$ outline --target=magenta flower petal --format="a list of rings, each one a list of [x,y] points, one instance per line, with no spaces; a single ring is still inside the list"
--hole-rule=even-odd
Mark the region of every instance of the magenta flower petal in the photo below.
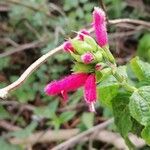
[[[108,38],[106,26],[106,18],[105,14],[103,10],[97,7],[95,7],[93,13],[93,24],[92,22],[95,31],[96,39],[98,44],[102,47],[106,45],[107,45],[108,41]]]
[[[68,76],[63,79],[56,81],[54,81],[50,83],[46,86],[44,90],[47,95],[53,95],[62,94],[63,98],[66,99],[67,99],[67,92],[76,90],[77,89],[85,84],[85,82],[89,75],[85,73],[75,73],[77,74],[72,74]]]
[[[62,96],[64,101],[67,101],[68,99],[68,93],[67,92],[63,90],[62,92],[61,90],[61,94]]]
[[[85,83],[84,90],[84,98],[86,102],[89,106],[89,108],[92,112],[92,109],[94,112],[94,107],[93,109],[94,105],[93,104],[95,103],[97,98],[96,93],[96,79],[94,74],[90,74]]]
[[[78,37],[80,41],[81,39],[83,42],[84,39],[85,34],[86,35],[90,35],[91,34],[87,31],[89,30],[83,29],[78,33]]]
[[[94,59],[94,57],[92,53],[88,52],[86,53],[81,56],[81,61],[82,59],[83,63],[87,64],[91,63]]]
[[[75,50],[72,45],[70,41],[66,41],[65,43],[64,41],[63,49],[64,47],[64,51],[68,52],[72,51],[73,52]]]

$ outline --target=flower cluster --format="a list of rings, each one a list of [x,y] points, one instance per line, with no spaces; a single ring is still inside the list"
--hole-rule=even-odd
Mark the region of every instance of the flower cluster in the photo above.
[[[91,37],[89,32],[88,31],[84,29],[82,30],[78,33],[76,38],[72,39],[70,39],[64,43],[64,51],[70,53],[70,54],[75,60],[75,64],[73,68],[74,73],[60,80],[51,82],[45,87],[45,91],[47,95],[54,95],[61,94],[65,102],[68,98],[67,92],[74,91],[80,87],[84,87],[84,98],[89,107],[89,110],[94,112],[95,111],[94,104],[95,103],[97,98],[96,85],[103,76],[103,75],[108,73],[110,72],[110,68],[108,67],[107,62],[112,57],[110,53],[106,50],[108,46],[108,40],[106,26],[106,19],[104,11],[102,9],[95,7],[93,13],[93,21],[92,26],[94,29],[96,37],[96,41]]]

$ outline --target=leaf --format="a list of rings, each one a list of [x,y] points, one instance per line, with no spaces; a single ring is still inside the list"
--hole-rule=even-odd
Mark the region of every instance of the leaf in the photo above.
[[[81,118],[83,123],[87,129],[91,128],[93,126],[94,120],[94,114],[92,113],[83,113],[82,117]]]
[[[98,85],[97,87],[98,91],[98,95],[100,102],[104,105],[108,107],[111,107],[111,101],[117,94],[119,89],[119,85],[116,81],[116,79],[112,76],[110,76],[104,80],[99,84]]]
[[[144,34],[144,35],[140,40],[139,44],[138,45],[137,54],[143,59],[150,62],[150,34]]]
[[[146,127],[142,130],[141,134],[142,138],[146,141],[147,144],[150,144],[150,125],[149,125],[145,126]]]
[[[23,150],[23,149],[17,146],[11,144],[4,140],[5,139],[0,138],[0,146],[2,149],[3,150]]]
[[[133,118],[137,120],[140,124],[145,125],[147,125],[150,121],[150,86],[144,86],[140,88],[139,87],[138,91],[136,91],[131,95],[130,100],[129,106],[130,112]]]
[[[35,107],[34,114],[40,117],[51,118],[53,118],[58,107],[58,101],[56,100],[52,102],[46,107],[42,107],[36,108]]]
[[[113,112],[115,120],[115,123],[120,133],[123,137],[127,137],[129,132],[130,130],[131,132],[132,127],[132,123],[130,114],[129,109],[129,105],[128,107],[130,94],[126,93],[122,93],[124,92],[120,93],[114,98],[113,97],[112,104]]]
[[[150,79],[150,64],[142,61],[137,57],[136,57],[132,59],[130,63],[130,65],[133,71],[136,76],[140,81],[148,79]]]
[[[12,132],[8,135],[13,136],[14,136],[18,138],[25,138],[31,135],[34,130],[37,126],[37,122],[33,122],[24,129],[17,131]]]
[[[9,113],[7,112],[3,106],[0,106],[0,120],[5,119],[9,119],[11,117]]]
[[[61,121],[61,123],[64,123],[70,120],[75,116],[76,112],[74,111],[70,111],[66,112],[63,112],[59,117]]]

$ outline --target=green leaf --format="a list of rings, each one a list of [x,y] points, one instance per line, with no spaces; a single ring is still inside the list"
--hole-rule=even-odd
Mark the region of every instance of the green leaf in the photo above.
[[[144,126],[142,125],[133,118],[131,118],[132,120],[132,130],[131,130],[133,134],[135,134],[140,137],[141,135],[141,131],[142,131]]]
[[[0,146],[2,149],[3,150],[23,150],[23,149],[18,147],[18,146],[13,145],[4,140],[5,139],[0,138]]]
[[[80,63],[77,62],[77,64],[76,62],[72,69],[72,71],[76,72],[80,72],[89,73],[93,71],[93,65],[87,65]]]
[[[61,121],[61,123],[64,123],[70,120],[75,116],[76,112],[74,111],[69,111],[67,112],[63,112],[59,117],[59,118]]]
[[[52,102],[47,106],[45,107],[46,106],[43,107],[35,108],[34,113],[35,114],[40,117],[51,118],[53,118],[55,115],[55,113],[58,107],[58,101],[56,100]]]
[[[112,76],[110,76],[104,80],[99,84],[98,85],[97,87],[98,91],[98,95],[100,102],[104,105],[108,107],[111,107],[111,101],[117,94],[119,89],[119,85],[116,81],[116,79]]]
[[[83,113],[82,117],[81,118],[82,121],[86,128],[88,129],[92,127],[94,122],[94,114],[92,113]]]
[[[145,126],[146,127],[142,130],[141,134],[142,138],[146,141],[147,144],[150,144],[150,125],[149,125]]]
[[[129,106],[130,112],[133,118],[137,120],[140,124],[145,125],[147,125],[150,121],[150,86],[144,86],[140,88],[139,87],[138,91],[136,91],[131,95],[130,100]]]
[[[120,93],[114,98],[113,97],[112,104],[113,112],[115,120],[115,123],[120,133],[123,137],[127,137],[129,132],[130,130],[131,132],[132,127],[132,123],[130,114],[129,109],[129,105],[128,107],[130,94],[126,93],[122,93],[124,92]]]
[[[14,136],[18,138],[25,138],[29,136],[30,136],[37,126],[37,122],[33,122],[24,129],[17,131],[12,132],[8,135],[13,136]]]
[[[6,111],[4,107],[0,105],[0,119],[9,119],[11,117],[9,113]]]
[[[137,51],[137,54],[143,59],[150,62],[150,34],[144,34],[144,35],[140,40]]]
[[[140,81],[148,79],[150,79],[150,64],[142,61],[137,57],[136,57],[132,59],[130,63],[131,68],[136,76]]]

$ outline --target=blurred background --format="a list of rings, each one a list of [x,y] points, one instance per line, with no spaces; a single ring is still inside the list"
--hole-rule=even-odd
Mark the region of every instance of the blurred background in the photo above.
[[[7,150],[20,150],[24,149],[43,150],[51,149],[62,141],[67,139],[67,135],[62,132],[63,128],[71,136],[75,135],[80,131],[84,131],[106,120],[112,116],[110,111],[98,103],[97,104],[97,114],[89,113],[88,108],[84,102],[82,89],[70,94],[69,102],[65,105],[60,99],[60,97],[49,97],[44,94],[43,89],[48,82],[63,77],[71,72],[72,61],[68,54],[60,53],[51,58],[29,77],[23,86],[14,91],[6,101],[1,101],[0,108],[0,149]],[[101,7],[101,1],[95,0],[0,0],[0,87],[2,88],[16,80],[31,64],[41,56],[62,43],[66,39],[75,35],[74,31],[77,31],[83,28],[91,28],[92,12],[95,5]],[[118,64],[123,65],[127,63],[130,59],[136,55],[138,55],[145,61],[150,62],[150,34],[149,29],[141,25],[123,23],[120,24],[108,26],[110,48],[116,59]],[[127,18],[139,19],[149,21],[150,19],[150,0],[104,0],[108,19]],[[114,149],[119,149],[112,144],[111,142],[103,141],[99,138],[90,140],[84,140],[72,148],[73,150],[92,149],[99,149],[103,150]],[[54,140],[49,139],[41,140],[43,135],[51,130],[54,131]],[[35,133],[42,133],[41,137],[36,139],[37,140],[33,143],[29,140],[27,144],[23,144],[24,139],[28,139],[29,136],[33,138],[36,137]],[[111,130],[116,131],[114,124],[108,127]],[[64,134],[63,138],[58,136]],[[16,140],[20,138],[20,142]],[[145,147],[144,149],[150,149]]]

